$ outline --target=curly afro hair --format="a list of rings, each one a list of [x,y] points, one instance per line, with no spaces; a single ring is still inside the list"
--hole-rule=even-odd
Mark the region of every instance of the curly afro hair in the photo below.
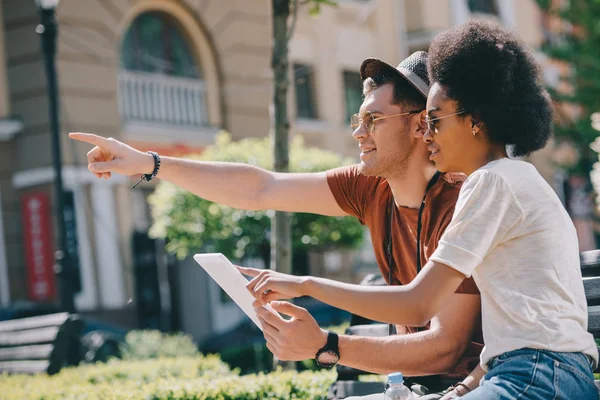
[[[445,88],[447,95],[458,103],[459,110],[464,110],[485,124],[487,136],[491,142],[511,146],[513,156],[523,156],[544,147],[551,135],[553,110],[549,95],[543,85],[538,67],[525,45],[512,33],[492,22],[473,20],[465,24],[441,33],[434,39],[429,50],[428,72],[431,83],[437,82]]]

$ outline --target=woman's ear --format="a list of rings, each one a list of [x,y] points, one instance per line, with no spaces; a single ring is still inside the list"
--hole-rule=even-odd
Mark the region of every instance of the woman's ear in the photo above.
[[[471,117],[471,129],[474,136],[480,133],[482,130],[483,123],[481,121],[474,117]]]
[[[423,111],[415,116],[414,120],[416,120],[416,125],[415,129],[411,129],[412,133],[413,131],[413,136],[416,138],[422,139],[425,134],[427,131],[427,125],[425,122],[425,118],[427,114],[425,109]]]

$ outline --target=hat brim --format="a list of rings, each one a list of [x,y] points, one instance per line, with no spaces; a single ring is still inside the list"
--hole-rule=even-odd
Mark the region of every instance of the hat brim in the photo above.
[[[379,74],[384,74],[394,76],[405,80],[409,83],[427,99],[429,88],[427,84],[419,77],[414,73],[407,69],[400,66],[397,68],[379,59],[373,58],[366,58],[361,65],[360,70],[361,81]]]

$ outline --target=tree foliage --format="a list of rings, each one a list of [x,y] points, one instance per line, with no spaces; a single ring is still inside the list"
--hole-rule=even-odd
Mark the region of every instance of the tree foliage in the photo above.
[[[153,225],[150,232],[152,236],[167,239],[167,251],[181,259],[197,250],[220,252],[233,259],[240,260],[250,257],[258,257],[266,261],[270,252],[270,219],[274,212],[269,210],[259,211],[240,210],[208,201],[166,182],[160,182],[148,201],[152,204]],[[294,251],[303,252],[310,250],[320,251],[345,248],[356,248],[362,243],[363,228],[354,217],[330,217],[312,214],[297,213],[292,216],[292,235]],[[239,141],[233,141],[229,134],[223,132],[218,135],[214,145],[207,148],[204,153],[190,158],[207,161],[241,162],[267,169],[273,167],[269,138],[246,138]],[[324,171],[338,166],[350,164],[353,160],[345,159],[334,153],[318,149],[305,147],[301,137],[296,136],[291,143],[290,156],[290,171],[295,172],[311,172]]]
[[[310,15],[315,16],[319,14],[320,12],[321,6],[325,5],[330,6],[337,6],[337,2],[332,0],[308,0],[303,3],[310,4],[310,8],[309,11]]]
[[[580,110],[580,116],[574,120],[562,119],[556,124],[555,129],[557,136],[569,139],[579,151],[581,158],[576,172],[586,174],[590,171],[593,162],[596,158],[589,147],[599,133],[592,128],[590,121],[591,114],[600,109],[600,38],[600,0],[571,0],[567,2],[559,2],[548,0],[536,0],[541,8],[550,15],[558,17],[561,21],[560,27],[557,32],[549,32],[549,38],[541,48],[549,57],[567,63],[571,69],[568,76],[563,77],[572,89],[567,92],[550,91],[553,97],[559,101],[577,105]]]

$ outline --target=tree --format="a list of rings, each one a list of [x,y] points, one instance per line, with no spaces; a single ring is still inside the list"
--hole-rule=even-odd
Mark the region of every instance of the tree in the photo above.
[[[233,259],[242,262],[246,259],[256,257],[261,258],[268,267],[270,254],[270,221],[273,211],[254,211],[240,210],[208,201],[166,182],[160,182],[149,200],[152,207],[153,225],[149,233],[155,237],[166,239],[168,252],[176,255],[181,259],[198,250],[220,252]],[[292,245],[297,254],[306,254],[309,250],[318,251],[358,247],[362,243],[363,227],[354,217],[328,217],[314,214],[296,213],[291,215]],[[189,156],[194,159],[233,162],[242,162],[265,168],[272,166],[273,157],[269,150],[269,138],[248,138],[234,142],[227,133],[222,132],[217,137],[215,145],[211,146],[200,156]],[[301,137],[296,137],[292,142],[290,157],[290,169],[294,172],[312,172],[326,170],[352,162],[332,152],[311,148],[306,148]]]
[[[537,0],[538,4],[549,16],[558,18],[560,22],[560,32],[549,32],[550,37],[541,48],[550,58],[569,64],[570,73],[562,78],[570,89],[559,91],[550,89],[553,98],[564,104],[575,105],[578,110],[577,119],[559,118],[559,122],[555,126],[556,136],[570,141],[575,147],[579,153],[579,162],[571,168],[570,173],[588,176],[593,164],[598,159],[590,147],[599,133],[592,128],[589,117],[596,111],[600,110],[600,53],[598,49],[600,45],[600,25],[598,21],[600,17],[600,0],[571,0],[567,2],[561,2],[558,8],[558,2],[550,0]]]
[[[272,68],[274,73],[273,110],[272,116],[274,162],[273,169],[278,172],[288,172],[289,162],[289,125],[287,99],[289,62],[288,61],[288,44],[293,34],[299,6],[308,3],[311,7],[310,11],[312,15],[318,14],[322,5],[336,5],[335,1],[327,0],[272,0],[273,32]],[[272,223],[272,235],[271,244],[272,254],[270,267],[283,272],[290,273],[292,268],[291,224],[290,213],[276,211]],[[293,1],[293,8],[292,21],[288,28],[288,21],[290,17],[290,6]]]
[[[537,0],[542,10],[546,12],[545,26],[546,40],[541,49],[552,59],[561,62],[568,72],[562,76],[562,85],[558,86],[558,90],[549,89],[551,94],[558,103],[557,122],[554,130],[559,141],[565,141],[573,146],[576,152],[568,151],[569,146],[562,143],[555,153],[556,158],[566,155],[567,165],[560,165],[566,174],[563,186],[566,207],[577,226],[580,245],[583,250],[597,248],[598,234],[593,227],[593,216],[599,214],[593,200],[593,185],[597,195],[600,191],[600,167],[597,162],[597,156],[593,150],[600,151],[600,146],[594,142],[598,134],[591,125],[590,116],[596,111],[600,110],[600,54],[597,50],[600,44],[600,0],[571,0],[567,2],[551,0]]]

